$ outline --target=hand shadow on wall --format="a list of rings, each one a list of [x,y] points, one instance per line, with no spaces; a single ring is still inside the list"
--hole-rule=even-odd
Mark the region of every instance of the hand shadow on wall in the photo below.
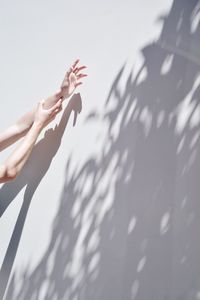
[[[19,176],[13,181],[3,185],[0,191],[0,218],[8,206],[15,198],[25,185],[26,186],[22,205],[7,249],[2,265],[0,273],[0,299],[3,299],[3,297],[12,267],[16,254],[29,207],[34,194],[38,186],[50,167],[52,161],[60,146],[62,138],[70,116],[71,112],[74,112],[73,127],[76,124],[77,114],[81,112],[82,108],[82,103],[80,93],[73,95],[69,101],[62,115],[62,117],[58,125],[56,125],[54,129],[48,129],[45,133],[44,138],[39,141],[34,147],[30,157]]]
[[[40,261],[34,269],[30,271],[28,264],[23,273],[15,269],[5,300],[38,300],[131,300],[182,300],[197,299],[200,279],[200,268],[198,262],[200,250],[199,235],[200,222],[198,215],[200,186],[197,181],[200,176],[199,126],[190,126],[199,104],[200,88],[198,80],[199,68],[199,59],[191,49],[198,49],[200,27],[192,32],[190,25],[198,8],[198,1],[174,0],[169,15],[163,19],[164,23],[162,32],[158,41],[145,47],[141,50],[144,62],[141,68],[134,78],[131,71],[122,90],[120,82],[124,74],[124,66],[118,73],[112,85],[104,110],[103,118],[98,117],[98,112],[91,113],[87,120],[93,123],[102,119],[102,127],[108,124],[105,140],[98,154],[98,160],[95,154],[88,157],[81,167],[74,168],[69,173],[71,158],[67,160],[64,185],[57,214],[54,221],[50,242]],[[187,121],[177,134],[178,121],[177,111],[187,98],[192,106]]]

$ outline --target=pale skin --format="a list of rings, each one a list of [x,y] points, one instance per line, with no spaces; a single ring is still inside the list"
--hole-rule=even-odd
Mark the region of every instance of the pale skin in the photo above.
[[[36,107],[26,113],[13,124],[6,129],[0,133],[0,151],[1,151],[15,142],[21,138],[24,137],[22,141],[18,146],[4,162],[0,164],[0,183],[10,181],[15,179],[20,173],[22,169],[29,157],[40,133],[51,121],[55,119],[56,115],[62,110],[62,102],[73,94],[77,86],[82,85],[81,79],[88,75],[81,72],[87,66],[79,66],[79,59],[77,59],[71,66],[65,75],[62,83],[60,87],[56,93],[46,99],[39,102]]]

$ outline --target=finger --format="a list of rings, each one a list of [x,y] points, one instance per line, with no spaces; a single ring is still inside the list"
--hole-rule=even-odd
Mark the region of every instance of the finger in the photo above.
[[[81,70],[87,68],[86,66],[82,66],[78,68],[75,68],[73,72],[76,74]]]
[[[55,110],[55,112],[56,114],[61,111],[62,111],[62,106],[61,106]]]
[[[73,70],[73,68],[71,66],[66,72],[65,78],[66,77],[68,77]],[[65,80],[65,79],[64,78],[64,80]]]
[[[50,117],[49,119],[49,123],[51,120],[54,120],[57,114],[56,112],[53,112]]]
[[[81,74],[77,75],[77,78],[80,78],[88,76],[87,74]]]
[[[72,69],[73,67],[74,69],[80,60],[78,59],[76,59],[72,65]]]
[[[55,116],[63,109],[55,109],[57,110],[53,111],[51,115]]]
[[[58,108],[54,109],[53,111],[51,111],[49,115],[50,117],[56,115],[59,109],[60,108]]]
[[[61,111],[62,111],[62,105],[59,105],[61,106],[57,108],[50,114],[55,115]]]
[[[78,82],[75,86],[76,87],[82,84],[82,82]]]
[[[50,112],[52,112],[61,106],[62,102],[61,98],[54,106],[53,105],[51,109],[50,107]]]
[[[55,110],[58,109],[62,108],[62,99],[60,99],[57,104],[56,106],[55,104]]]

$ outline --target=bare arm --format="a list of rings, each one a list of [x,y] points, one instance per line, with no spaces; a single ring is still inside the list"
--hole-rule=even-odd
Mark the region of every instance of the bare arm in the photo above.
[[[37,107],[34,108],[26,113],[16,121],[16,122],[0,133],[0,151],[4,150],[6,148],[27,134],[33,124],[36,111]],[[60,93],[56,93],[56,94],[49,97],[45,100],[44,104],[44,108],[47,109],[51,108],[54,105],[58,102],[61,97]]]
[[[53,120],[58,112],[61,111],[61,101],[48,110],[43,108],[44,102],[40,102],[38,106],[33,124],[30,129],[21,143],[14,151],[5,161],[0,167],[0,183],[8,181],[15,179],[23,167],[30,155],[32,151],[34,145],[43,127],[47,125],[51,120]]]
[[[82,74],[79,72],[87,66],[78,67],[79,59],[77,59],[66,73],[63,81],[60,88],[54,95],[49,97],[42,102],[42,108],[35,108],[23,115],[19,120],[4,131],[0,135],[0,151],[12,144],[20,138],[25,136],[21,144],[17,148],[8,158],[4,163],[0,165],[0,183],[8,181],[14,179],[19,173],[23,167],[31,153],[33,147],[41,130],[41,122],[43,123],[42,127],[47,125],[49,122],[55,118],[55,114],[60,111],[61,105],[63,100],[71,96],[78,85],[83,84],[80,81],[81,78],[87,76],[86,74]],[[37,120],[40,120],[39,126]]]
[[[86,74],[82,74],[79,72],[87,66],[78,66],[79,60],[78,58],[72,65],[66,73],[64,77],[63,81],[58,91],[54,94],[46,99],[44,103],[44,109],[48,109],[52,107],[61,99],[63,100],[68,98],[71,96],[78,85],[83,84],[80,82],[81,78],[87,76]],[[26,113],[16,121],[16,122],[0,133],[0,152],[4,149],[14,143],[22,137],[25,136],[30,129],[33,123],[36,111],[36,107]]]

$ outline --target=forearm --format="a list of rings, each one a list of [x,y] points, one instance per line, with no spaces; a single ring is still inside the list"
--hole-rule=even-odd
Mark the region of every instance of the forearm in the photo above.
[[[28,159],[30,155],[34,145],[42,129],[42,125],[39,124],[34,122],[32,126],[26,135],[21,143],[7,159],[6,158],[5,164],[10,173],[10,175],[14,174],[15,177],[21,170]]]
[[[7,129],[0,133],[0,151],[4,150],[6,148],[21,138],[25,136],[31,127],[34,121],[35,114],[36,110],[36,107],[26,113],[21,117],[13,124],[7,128]],[[53,95],[49,97],[45,100],[44,108],[47,109],[51,108],[51,107],[56,104],[61,97],[61,92],[59,91]]]
[[[25,131],[25,129],[23,130],[15,123],[7,128],[7,129],[0,133],[0,151],[4,150],[6,148],[17,141],[19,139],[24,136],[27,132],[29,128],[27,127]]]
[[[33,123],[35,115],[36,109],[36,107],[26,113],[21,117],[18,119],[16,123],[18,127],[19,132],[24,135],[25,135],[28,130],[29,130]],[[52,106],[56,104],[61,97],[61,91],[59,90],[54,94],[45,99],[44,108],[47,109],[51,108]]]
[[[35,114],[33,123],[31,127],[21,143],[4,162],[0,167],[0,182],[8,181],[14,179],[20,172],[30,155],[34,145],[42,129],[50,122],[55,119],[57,113],[61,111],[62,107],[61,104],[61,100],[52,107],[53,108],[47,109],[44,108],[45,101],[43,100],[38,103]]]

